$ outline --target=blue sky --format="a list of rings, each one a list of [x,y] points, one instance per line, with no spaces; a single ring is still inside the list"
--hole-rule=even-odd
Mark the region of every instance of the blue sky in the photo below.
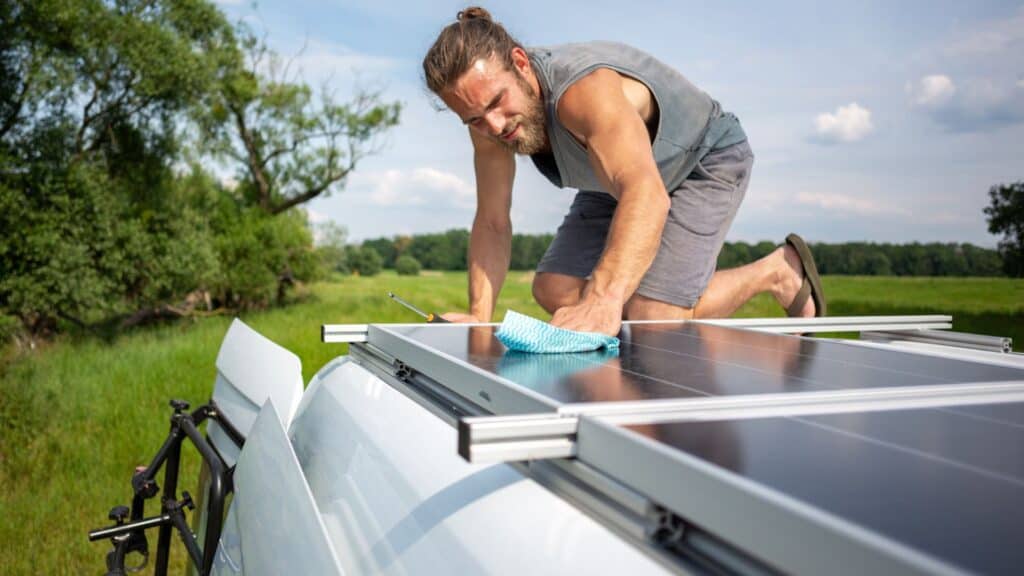
[[[992,246],[997,240],[987,233],[983,212],[990,185],[1024,179],[1024,3],[987,1],[877,2],[760,2],[604,1],[539,2],[527,1],[482,4],[526,46],[601,39],[630,43],[674,66],[740,117],[757,157],[748,193],[728,239],[777,241],[793,230],[814,241],[965,241]],[[252,4],[220,2],[227,15],[265,32],[272,48],[294,58],[306,81],[318,86],[325,83],[343,97],[355,83],[382,89],[386,99],[404,102],[401,124],[387,136],[380,154],[363,160],[343,189],[307,205],[313,220],[333,220],[347,228],[352,239],[470,227],[475,199],[471,152],[465,129],[452,113],[435,111],[421,81],[420,61],[438,33],[466,4],[459,2],[358,2],[319,0]],[[553,232],[571,202],[574,191],[554,188],[539,176],[528,159],[520,159],[513,201],[513,226],[518,233]]]

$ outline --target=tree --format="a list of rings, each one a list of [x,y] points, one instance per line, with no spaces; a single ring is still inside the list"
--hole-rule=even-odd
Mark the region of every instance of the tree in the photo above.
[[[320,256],[312,247],[312,235],[306,224],[305,214],[295,209],[277,216],[270,216],[258,208],[238,203],[222,202],[214,223],[216,234],[215,240],[221,271],[214,286],[219,301],[228,307],[236,309],[261,308],[284,302],[288,289],[297,283],[318,277],[322,268]]]
[[[362,276],[373,276],[379,273],[382,267],[382,260],[379,254],[372,248],[365,246],[361,247],[349,247],[348,262],[352,272]]]
[[[743,242],[738,242],[734,243],[725,243],[718,257],[717,266],[720,269],[726,269],[740,266],[751,262],[748,243]]]
[[[346,274],[350,273],[348,261],[346,242],[347,230],[333,221],[328,221],[316,226],[316,231],[314,241],[317,251],[326,270]]]
[[[510,269],[517,270],[530,270],[536,267],[547,248],[553,238],[551,234],[534,235],[516,234],[512,238],[510,258]]]
[[[1006,274],[1013,277],[1024,277],[1024,181],[994,186],[989,190],[990,204],[983,210],[987,217],[989,233],[1001,236],[998,245]]]
[[[468,256],[469,232],[464,229],[450,229],[444,233],[444,240],[447,247],[448,256],[445,265],[442,269],[464,271],[468,269],[468,264],[467,260]]]
[[[420,272],[421,268],[420,263],[414,258],[411,256],[405,255],[397,258],[395,265],[396,272],[400,275],[418,276]]]
[[[968,262],[968,275],[973,276],[999,276],[1004,274],[1002,263],[1002,259],[997,251],[978,247],[970,244],[962,244],[964,255]]]
[[[444,270],[449,269],[447,265],[450,259],[450,245],[446,242],[446,238],[440,234],[426,234],[414,236],[408,248],[407,253],[418,260],[426,269],[433,270]]]
[[[14,0],[0,3],[0,231],[0,333],[9,333],[14,322],[32,338],[74,324],[86,327],[124,327],[153,319],[217,312],[218,308],[251,308],[282,302],[291,285],[315,278],[322,267],[303,213],[294,206],[339,187],[361,157],[376,150],[376,137],[397,122],[398,108],[365,91],[344,106],[287,77],[274,56],[244,31],[240,36],[215,5],[205,0]],[[239,186],[225,186],[201,167],[200,160],[231,152],[242,162]]]
[[[188,300],[188,295],[212,281],[218,271],[203,213],[187,202],[172,167],[179,157],[177,123],[213,84],[216,65],[232,42],[230,29],[217,9],[207,2],[138,1],[124,0],[114,4],[97,0],[8,1],[0,9],[0,205],[0,308],[5,316],[15,317],[31,337],[57,329],[58,320],[84,325],[134,318],[138,310],[163,308],[169,303]]]
[[[318,95],[308,86],[289,77],[289,65],[268,49],[265,43],[244,27],[237,29],[245,52],[244,65],[229,59],[221,68],[219,86],[199,117],[206,148],[219,157],[237,161],[246,199],[269,214],[278,214],[321,195],[327,195],[340,186],[362,158],[378,150],[377,137],[398,122],[400,107],[399,103],[382,103],[378,93],[360,90],[347,104],[338,104],[325,88]]]
[[[882,251],[870,251],[867,255],[863,264],[864,268],[862,273],[868,275],[874,275],[887,276],[892,274],[891,263],[888,257]]]
[[[387,238],[376,238],[378,239],[365,240],[361,246],[371,248],[377,252],[382,258],[382,265],[387,268],[394,268],[396,260],[398,255],[396,247],[397,242]]]

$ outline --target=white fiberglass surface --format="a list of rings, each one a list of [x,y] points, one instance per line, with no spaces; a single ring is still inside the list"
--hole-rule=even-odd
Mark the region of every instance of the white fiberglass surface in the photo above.
[[[329,534],[345,570],[352,573],[419,574],[460,573],[519,574],[624,574],[664,573],[661,566],[574,507],[507,465],[470,465],[456,454],[456,430],[352,361],[322,375],[308,402],[304,402],[291,428],[292,442]]]
[[[292,574],[342,575],[342,571],[294,453],[271,400],[267,400],[262,409],[239,456],[234,476],[235,492],[229,515],[233,515],[240,541],[241,558],[248,576]]]
[[[263,404],[268,398],[272,398],[279,411],[283,426],[287,428],[301,397],[302,387],[301,362],[297,356],[263,336],[236,318],[231,325],[222,343],[217,360],[217,374],[213,394],[213,398],[222,414],[227,417],[243,436],[247,436]],[[229,466],[235,464],[239,450],[216,421],[210,421],[207,426],[211,441]]]

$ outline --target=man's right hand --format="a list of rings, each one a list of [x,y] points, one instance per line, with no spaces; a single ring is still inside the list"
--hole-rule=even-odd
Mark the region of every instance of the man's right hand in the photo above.
[[[453,323],[480,323],[485,322],[475,316],[470,314],[455,312],[449,312],[441,315],[442,318]]]

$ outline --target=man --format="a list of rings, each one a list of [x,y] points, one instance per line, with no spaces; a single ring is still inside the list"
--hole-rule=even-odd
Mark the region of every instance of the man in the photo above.
[[[747,188],[753,156],[739,121],[677,72],[643,52],[622,44],[592,43],[525,49],[480,7],[460,11],[458,21],[443,30],[423,61],[426,84],[468,127],[473,146],[478,198],[469,251],[469,314],[449,313],[443,317],[456,322],[489,322],[508,267],[511,239],[510,205],[515,169],[514,154],[530,155],[537,168],[556,185],[580,190],[537,271],[532,289],[537,302],[553,315],[551,324],[569,329],[617,334],[622,320],[727,317],[757,293],[770,292],[791,316],[823,316],[825,305],[817,272],[806,245],[798,236],[789,235],[786,245],[758,261],[736,269],[715,271],[715,264],[726,233]]]

